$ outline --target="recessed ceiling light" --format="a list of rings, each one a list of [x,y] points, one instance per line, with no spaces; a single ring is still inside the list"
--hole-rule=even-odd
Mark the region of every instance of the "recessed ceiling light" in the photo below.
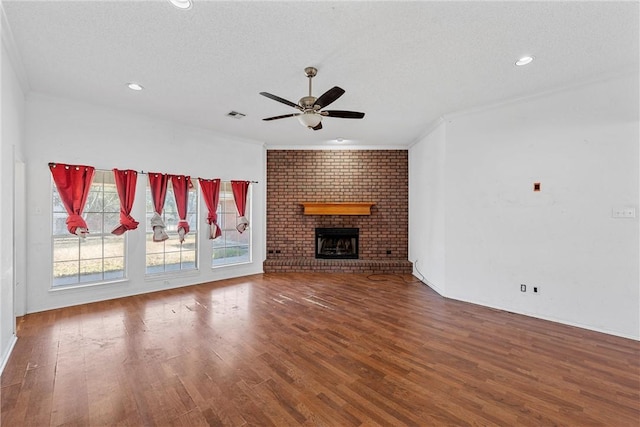
[[[532,62],[534,58],[535,57],[529,56],[524,56],[516,61],[515,64],[515,65],[519,66],[523,66],[528,64]]]
[[[340,143],[344,142],[344,138],[340,137],[336,139],[336,142]]]
[[[143,90],[143,86],[142,86],[139,84],[131,82],[132,83],[128,83],[127,86],[128,88],[135,91],[139,91]]]
[[[187,10],[191,8],[192,6],[192,1],[190,0],[169,0],[173,6],[182,10]]]

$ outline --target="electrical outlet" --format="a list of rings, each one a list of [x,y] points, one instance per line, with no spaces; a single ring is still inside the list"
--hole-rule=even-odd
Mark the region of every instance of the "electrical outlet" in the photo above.
[[[636,216],[636,208],[627,206],[628,207],[616,207],[612,209],[612,218],[635,218]]]
[[[521,284],[520,287],[520,291],[522,292],[526,292],[526,286],[525,284]]]

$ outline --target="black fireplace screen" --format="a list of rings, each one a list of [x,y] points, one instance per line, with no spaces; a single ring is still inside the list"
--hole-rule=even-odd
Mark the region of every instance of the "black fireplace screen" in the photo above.
[[[315,250],[316,258],[329,259],[358,259],[359,228],[316,228]]]

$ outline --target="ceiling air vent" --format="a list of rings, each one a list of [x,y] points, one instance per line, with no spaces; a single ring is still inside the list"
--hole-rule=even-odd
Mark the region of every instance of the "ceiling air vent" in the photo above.
[[[235,111],[231,111],[226,115],[228,116],[236,119],[240,119],[246,116],[245,114]]]

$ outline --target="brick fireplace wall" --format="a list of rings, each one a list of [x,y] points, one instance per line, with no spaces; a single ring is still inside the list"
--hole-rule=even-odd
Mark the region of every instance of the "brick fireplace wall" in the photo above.
[[[411,273],[411,264],[408,260],[408,150],[267,150],[267,259],[264,266],[265,272],[278,271],[302,271],[313,270],[359,272],[380,272],[385,269],[391,272]],[[360,260],[315,260],[314,240],[316,227],[356,227],[360,229]],[[312,215],[303,215],[302,202],[374,202],[370,216]]]

